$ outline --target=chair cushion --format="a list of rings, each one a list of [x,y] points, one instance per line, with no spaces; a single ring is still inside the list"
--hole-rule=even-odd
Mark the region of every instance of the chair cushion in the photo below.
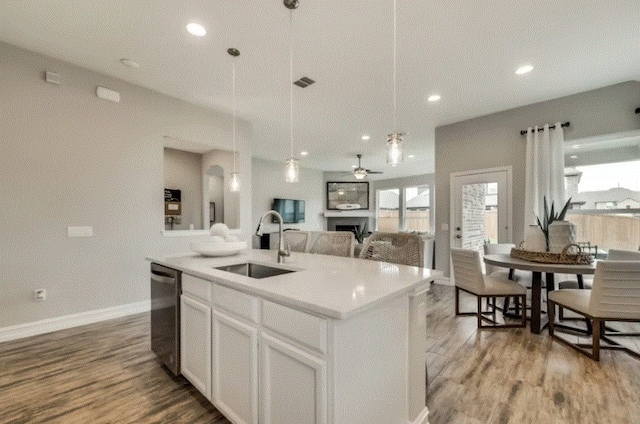
[[[551,291],[548,295],[548,299],[559,305],[567,307],[581,313],[586,314],[588,313],[591,294],[591,290],[575,289],[562,289]]]
[[[514,281],[508,279],[508,272],[506,276],[502,277],[491,275],[485,277],[484,291],[475,294],[482,295],[509,296],[510,295],[526,295],[526,288],[520,284]]]
[[[511,280],[519,283],[527,288],[531,288],[532,284],[532,277],[531,272],[518,270],[514,270],[513,280]],[[508,279],[510,271],[505,269],[501,269],[488,274],[488,275],[494,278],[503,279]]]
[[[578,281],[574,280],[568,280],[566,281],[562,281],[558,283],[558,288],[561,289],[580,289],[578,283]],[[586,289],[591,289],[592,287],[592,281],[583,280],[583,288]]]

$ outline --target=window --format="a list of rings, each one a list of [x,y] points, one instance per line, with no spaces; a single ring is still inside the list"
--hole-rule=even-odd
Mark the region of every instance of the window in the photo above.
[[[395,232],[399,231],[418,232],[432,232],[434,219],[430,205],[432,192],[430,185],[421,185],[400,188],[382,189],[376,190],[376,231],[382,231]]]
[[[418,186],[416,187],[406,187],[404,190],[405,204],[404,213],[404,229],[408,231],[431,232],[430,199],[430,193],[429,186]]]
[[[385,189],[376,191],[377,199],[376,206],[376,225],[377,231],[388,232],[397,232],[400,228],[400,189]]]
[[[571,197],[572,208],[567,215],[567,219],[577,225],[577,241],[586,242],[598,246],[599,250],[606,251],[611,248],[629,250],[640,250],[640,179],[637,172],[640,167],[640,161],[628,161],[571,167],[565,169],[565,178],[566,198]],[[603,153],[602,157],[607,158]]]

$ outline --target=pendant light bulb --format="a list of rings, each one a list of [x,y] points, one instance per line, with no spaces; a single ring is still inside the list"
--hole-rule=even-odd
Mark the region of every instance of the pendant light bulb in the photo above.
[[[230,191],[232,192],[236,192],[240,191],[240,183],[239,176],[237,172],[233,172],[230,177]]]
[[[233,157],[233,171],[230,176],[230,192],[238,192],[240,189],[240,182],[239,175],[236,169],[236,88],[235,65],[236,58],[240,55],[240,51],[234,48],[229,48],[226,52],[233,57],[232,62],[232,98],[233,120],[233,149],[232,153]]]
[[[403,161],[403,152],[402,148],[403,138],[403,134],[399,133],[393,133],[389,134],[387,144],[387,163],[394,167]]]
[[[289,158],[286,163],[286,183],[297,183],[299,180],[299,167],[298,160],[294,158]]]

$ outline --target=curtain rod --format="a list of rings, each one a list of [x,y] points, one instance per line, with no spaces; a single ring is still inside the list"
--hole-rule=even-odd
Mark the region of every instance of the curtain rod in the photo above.
[[[561,127],[568,127],[570,126],[570,122],[568,121],[566,122],[561,124]],[[520,134],[523,135],[527,134],[527,130],[522,130],[521,129]],[[550,125],[552,126],[549,126],[550,129],[555,129],[555,125]],[[543,131],[544,128],[538,128],[538,131]],[[640,109],[639,107],[638,109]],[[640,113],[639,111],[638,113]]]

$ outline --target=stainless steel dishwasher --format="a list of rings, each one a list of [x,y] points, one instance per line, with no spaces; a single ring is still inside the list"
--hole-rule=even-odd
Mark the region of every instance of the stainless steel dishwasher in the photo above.
[[[181,272],[152,262],[151,270],[151,349],[165,366],[175,375],[180,375],[180,306],[181,284]]]

